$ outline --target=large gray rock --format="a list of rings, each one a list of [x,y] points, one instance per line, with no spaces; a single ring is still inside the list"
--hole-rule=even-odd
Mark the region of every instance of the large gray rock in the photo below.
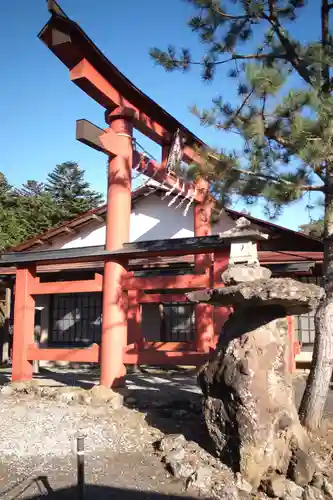
[[[272,273],[270,269],[260,266],[256,264],[250,265],[237,265],[229,266],[222,274],[222,280],[224,284],[229,285],[233,285],[244,282],[251,282],[255,280],[262,279],[266,280],[270,278]]]
[[[171,434],[162,438],[157,444],[157,448],[161,451],[167,453],[171,452],[170,451],[184,447],[186,444],[186,440],[183,434]]]
[[[187,294],[187,298],[194,302],[204,302],[218,306],[229,305],[240,306],[248,308],[273,305],[282,307],[287,314],[302,314],[316,308],[320,300],[324,295],[324,290],[316,285],[299,282],[290,278],[269,278],[271,279],[245,282],[237,285],[192,292]]]
[[[292,480],[299,486],[303,487],[313,481],[316,470],[316,465],[313,458],[306,453],[302,449],[298,449],[294,452],[289,468],[289,474]]]
[[[288,326],[283,306],[270,305],[266,307],[237,308],[225,325],[217,348],[216,357],[199,373],[199,382],[203,392],[205,420],[216,451],[221,458],[242,474],[243,478],[256,488],[275,471],[281,474],[287,474],[290,461],[296,450],[302,450],[306,455],[308,443],[307,437],[299,421],[293,398],[292,378],[289,372],[288,355]],[[246,288],[250,292],[238,292],[242,296],[268,297],[270,289],[264,285],[256,291],[255,287]],[[303,302],[297,290],[294,295],[296,301]],[[316,288],[311,296],[319,297]],[[274,291],[274,298],[279,299]]]
[[[262,488],[266,493],[269,497],[276,498],[282,498],[286,492],[287,482],[285,476],[275,474],[263,482],[262,483]]]
[[[303,495],[303,500],[326,500],[324,495],[321,490],[320,490],[315,487],[309,485],[305,487]]]

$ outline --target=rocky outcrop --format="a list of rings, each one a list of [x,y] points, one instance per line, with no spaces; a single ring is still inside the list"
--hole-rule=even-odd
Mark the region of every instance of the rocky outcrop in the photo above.
[[[241,474],[255,488],[274,471],[287,475],[293,452],[300,449],[307,453],[307,437],[299,422],[297,413],[293,400],[292,382],[288,367],[287,347],[288,343],[288,327],[284,310],[277,305],[263,308],[253,308],[245,313],[243,309],[237,310],[227,323],[219,344],[217,357],[199,374],[199,381],[203,392],[205,420],[219,456]]]
[[[289,343],[287,314],[301,313],[316,307],[323,293],[319,287],[297,282],[291,279],[271,279],[241,283],[234,286],[191,293],[187,296],[195,301],[202,301],[219,305],[233,304],[235,310],[223,328],[214,358],[200,372],[199,381],[204,397],[204,413],[207,426],[218,456],[252,485],[253,490],[266,485],[269,491],[283,488],[283,477],[289,477],[302,487],[310,483],[317,468],[308,453],[308,438],[299,421],[293,398],[293,391],[288,352]]]

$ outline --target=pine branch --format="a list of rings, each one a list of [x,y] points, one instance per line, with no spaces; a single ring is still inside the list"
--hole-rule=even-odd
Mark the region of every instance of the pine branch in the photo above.
[[[247,15],[235,15],[229,14],[225,12],[221,11],[217,5],[214,5],[212,8],[213,12],[214,12],[223,18],[229,20],[237,21],[238,20],[244,20],[249,19],[249,16]]]
[[[253,94],[255,89],[253,87],[251,90],[244,99],[242,103],[232,116],[228,121],[230,124],[240,116],[241,112],[246,105],[249,100]]]
[[[230,58],[215,61],[210,59],[206,61],[193,61],[188,58],[188,51],[186,51],[187,55],[186,59],[177,59],[171,54],[154,47],[150,52],[151,57],[159,64],[169,71],[177,69],[187,70],[189,66],[197,65],[195,66],[204,66],[208,64],[213,67],[229,63],[230,62],[240,60],[255,60],[260,61],[274,59],[288,60],[287,55],[284,53],[279,54],[271,53],[261,53],[259,52],[251,54],[242,54],[234,53]]]
[[[233,54],[230,58],[220,61],[213,61],[210,63],[215,66],[231,62],[231,61],[242,60],[260,60],[269,59],[273,57],[273,53],[257,53],[255,54],[251,54],[247,55],[243,54]],[[274,54],[274,58],[277,59],[285,59],[287,60],[286,54]],[[198,65],[202,65],[205,63],[197,61],[193,62],[191,60],[190,64]],[[181,63],[181,61],[176,61],[177,63]]]
[[[281,184],[285,185],[289,187],[294,187],[300,190],[305,192],[309,191],[324,192],[324,185],[299,185],[278,177],[260,173],[260,174],[247,170],[240,169],[235,167],[235,170],[242,174],[254,177],[259,180],[271,181],[276,184]]]
[[[275,17],[275,0],[270,0],[268,1],[269,9],[269,15],[271,19],[274,19]]]
[[[274,6],[275,2],[270,1],[270,4],[272,4],[272,9],[268,16],[264,13],[262,14],[262,18],[268,21],[272,27],[280,42],[286,52],[286,58],[291,64],[301,77],[309,84],[313,86],[311,78],[311,72],[307,68],[304,62],[300,58],[295,49],[289,38],[285,34],[284,30],[276,15],[274,10]]]
[[[285,148],[291,150],[293,149],[293,143],[292,141],[288,141],[288,139],[283,136],[279,134],[274,130],[272,126],[269,126],[265,127],[265,134],[267,138],[273,140]]]
[[[261,180],[270,181],[277,184],[283,184],[289,187],[294,187],[302,191],[306,192],[310,191],[323,192],[325,191],[325,185],[303,185],[297,184],[282,178],[262,173],[258,173],[248,170],[243,169],[236,166],[232,166],[231,170],[235,171],[241,174],[256,178],[256,179]],[[220,163],[221,161],[217,156],[210,152],[208,154],[208,158],[216,162]]]

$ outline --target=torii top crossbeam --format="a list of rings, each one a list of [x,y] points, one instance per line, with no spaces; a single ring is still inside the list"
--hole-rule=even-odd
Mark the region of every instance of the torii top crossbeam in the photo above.
[[[48,6],[52,16],[40,32],[38,36],[47,46],[69,69],[71,80],[101,105],[109,111],[121,106],[125,106],[134,109],[134,127],[161,146],[170,146],[173,136],[179,128],[185,138],[184,157],[184,162],[190,162],[197,159],[196,148],[206,146],[203,142],[150,98],[141,91],[129,80],[110,62],[90,39],[77,23],[68,18],[55,0],[48,0]]]

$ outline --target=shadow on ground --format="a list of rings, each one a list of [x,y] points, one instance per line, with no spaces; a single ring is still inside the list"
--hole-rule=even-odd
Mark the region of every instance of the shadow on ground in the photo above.
[[[131,500],[180,500],[185,498],[194,498],[187,496],[165,495],[150,491],[141,491],[122,488],[99,485],[86,485],[84,489],[84,495],[80,496],[80,492],[76,486],[54,490],[48,481],[47,477],[41,476],[30,481],[25,487],[20,489],[15,487],[5,492],[0,492],[0,496],[7,499],[14,500],[23,499],[38,500],[42,500],[46,498],[49,500],[88,500],[92,499],[97,500],[108,500],[112,499]],[[32,488],[39,493],[28,493]]]
[[[59,385],[72,386],[79,387],[85,389],[91,389],[99,380],[99,369],[81,369],[77,371],[66,368],[67,369],[60,369],[56,370],[52,368],[44,368],[40,368],[40,369],[38,374],[34,374],[34,379],[38,380],[42,380],[46,379],[54,382],[54,385]]]
[[[125,405],[140,412],[145,414],[145,419],[149,425],[158,429],[166,434],[182,433],[188,441],[194,441],[207,451],[212,454],[211,438],[209,438],[203,416],[201,391],[197,385],[196,377],[193,371],[186,370],[180,371],[159,371],[155,373],[150,370],[146,372],[128,375],[127,386],[129,396],[125,400]]]
[[[202,410],[201,392],[198,386],[194,370],[177,367],[166,369],[162,367],[147,367],[135,373],[128,373],[126,381],[125,396],[125,406],[143,413],[148,424],[166,434],[181,433],[190,441],[194,441],[207,451],[212,454],[211,446],[203,419]],[[89,389],[99,382],[99,368],[76,369],[43,367],[33,376],[41,385],[54,386],[71,386]],[[10,378],[10,368],[3,373],[4,382],[8,383]]]

